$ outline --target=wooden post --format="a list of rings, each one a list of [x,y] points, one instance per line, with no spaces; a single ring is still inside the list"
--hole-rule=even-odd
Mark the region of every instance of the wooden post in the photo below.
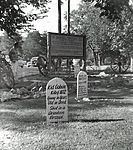
[[[58,33],[61,33],[61,0],[58,0]],[[61,68],[61,58],[57,58],[59,59],[59,71]]]
[[[68,18],[67,16],[68,20],[68,34],[70,34],[70,0],[68,0]]]
[[[58,0],[58,32],[61,33],[61,0]]]

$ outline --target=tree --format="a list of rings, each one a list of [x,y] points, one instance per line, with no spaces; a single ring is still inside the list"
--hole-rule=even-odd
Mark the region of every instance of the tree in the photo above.
[[[9,53],[9,52],[13,46],[15,42],[19,42],[19,48],[20,46],[19,51],[18,53],[21,55],[22,55],[22,51],[21,46],[22,42],[21,42],[22,40],[22,36],[18,34],[16,36],[12,36],[12,38],[8,36],[6,32],[4,32],[3,36],[1,36],[0,46],[0,50],[1,50],[3,54],[8,55]]]
[[[96,48],[101,54],[101,56],[106,53],[107,54],[108,53],[110,57],[110,53],[112,53],[112,51],[116,51],[121,49],[123,50],[127,50],[131,52],[133,47],[133,33],[133,22],[133,17],[130,10],[128,8],[124,8],[121,12],[121,16],[119,19],[119,21],[114,19],[110,19],[106,16],[99,17],[100,12],[101,14],[101,9],[98,8],[100,7],[95,7],[89,2],[82,2],[80,5],[78,10],[74,10],[71,14],[71,33],[78,34],[85,34],[87,38],[87,48],[90,52],[90,48],[93,52],[93,54],[96,62],[95,52]],[[100,0],[96,2],[101,2]]]
[[[46,55],[47,43],[47,37],[45,33],[42,35],[37,31],[34,31],[29,33],[24,41],[23,45],[22,46],[24,56],[26,59],[30,59],[35,56],[38,56],[40,54]]]
[[[1,30],[2,30],[6,31],[9,36],[16,35],[17,31],[22,29],[26,30],[31,27],[30,22],[39,18],[42,18],[46,15],[44,15],[47,11],[46,4],[50,1],[48,0],[15,0],[1,0],[0,3],[0,26]],[[24,9],[25,8],[30,5],[31,5],[36,8],[40,10],[40,12],[36,14],[28,14],[30,15],[25,14]]]
[[[8,53],[10,48],[14,42],[14,41],[17,42],[17,49],[22,50],[21,48],[21,44],[20,42],[21,36],[19,36],[18,31],[22,30],[23,29],[24,31],[28,31],[32,28],[32,24],[31,26],[30,22],[39,18],[41,18],[45,17],[45,13],[47,12],[46,4],[51,0],[1,0],[0,3],[0,28],[3,32],[3,29],[7,34],[1,40],[2,51],[7,49]],[[6,84],[11,83],[10,87],[13,87],[14,83],[13,83],[14,81],[12,71],[9,64],[4,60],[6,59],[1,58],[0,61],[1,66],[0,67],[0,74],[1,78],[0,81],[2,81],[3,82],[6,78]],[[24,10],[24,9],[29,6],[31,6],[39,10],[39,12],[26,14]],[[16,48],[15,51],[17,51]],[[19,52],[22,53],[22,52],[23,51]],[[10,53],[11,55],[11,50]],[[5,38],[6,37],[8,38]],[[6,63],[3,63],[4,62]]]
[[[95,7],[100,8],[101,10],[100,16],[105,16],[112,21],[117,21],[119,22],[121,20],[122,16],[122,12],[126,9],[128,9],[132,15],[133,13],[132,5],[131,5],[133,2],[132,0],[82,0],[85,2],[92,2],[90,3],[94,2]]]
[[[78,10],[73,10],[71,13],[71,17],[70,30],[71,34],[82,34],[86,35],[87,43],[87,49],[89,52],[89,57],[90,55],[90,50],[91,52],[92,50],[95,61],[95,64],[98,65],[97,52],[101,50],[101,46],[102,48],[102,49],[106,47],[102,47],[102,44],[105,40],[105,36],[107,36],[108,25],[109,27],[110,25],[110,23],[104,18],[100,18],[99,16],[100,10],[99,10],[91,5],[90,3],[84,3],[82,2],[79,6]],[[67,28],[65,25],[65,32],[67,32]],[[66,15],[65,18],[66,20]]]

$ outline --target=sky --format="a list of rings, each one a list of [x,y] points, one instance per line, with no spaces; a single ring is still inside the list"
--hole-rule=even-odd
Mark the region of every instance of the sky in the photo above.
[[[37,31],[38,29],[40,33],[43,33],[44,31],[51,32],[58,32],[58,0],[52,0],[52,1],[49,5],[50,9],[48,13],[47,12],[48,17],[45,17],[45,18],[34,22],[34,25]],[[70,11],[72,11],[74,9],[78,9],[78,4],[79,4],[81,0],[70,0]],[[67,12],[67,2],[68,4],[67,0],[64,0],[66,1],[62,1],[65,3],[61,6],[62,14],[62,27],[64,23],[64,19],[63,17],[66,10]]]
[[[38,20],[33,22],[34,28],[41,33],[43,33],[45,31],[49,32],[53,32],[58,33],[58,0],[52,0],[52,2],[48,4],[49,10],[47,14],[46,12],[47,17],[42,18],[44,19],[40,19]],[[68,6],[67,7],[68,2],[67,0],[63,0],[64,4],[61,6],[62,20],[62,28],[63,30],[64,20],[64,14],[67,10]],[[78,9],[78,4],[82,1],[80,0],[70,0],[70,11],[72,11],[74,9]],[[29,12],[34,8],[29,6],[25,10],[26,13],[29,14]],[[27,36],[27,33],[21,33],[23,37]],[[3,33],[3,31],[0,31],[0,35],[4,34]]]
[[[52,1],[49,5],[50,9],[48,13],[47,12],[48,17],[43,18],[45,19],[39,20],[35,22],[34,23],[35,28],[41,33],[45,32],[43,31],[52,32],[58,32],[58,0],[52,0]],[[63,0],[64,3],[61,8],[62,12],[62,27],[63,29],[64,21],[64,17],[63,19],[65,11],[67,11],[68,5],[67,7],[68,1],[69,0]],[[80,0],[70,0],[70,11],[72,11],[74,9],[78,9],[78,4],[82,1]],[[133,5],[133,0],[129,0],[129,4],[132,5]]]
[[[50,2],[48,6],[49,8],[50,6],[50,9],[46,15],[49,17],[46,17],[43,19],[38,20],[33,23],[36,30],[37,30],[41,33],[45,32],[43,31],[52,32],[58,32],[58,0],[52,0],[51,4]],[[78,4],[82,1],[80,0],[70,0],[70,10],[72,11],[74,9],[78,9]],[[64,3],[61,8],[62,10],[62,27],[63,29],[64,21],[64,17],[63,19],[65,11],[67,11],[67,2],[68,2],[67,0],[63,0]],[[129,3],[133,5],[133,0],[128,0],[130,1]],[[29,9],[26,10],[27,12],[31,10]],[[3,33],[1,32],[0,32],[1,35]]]

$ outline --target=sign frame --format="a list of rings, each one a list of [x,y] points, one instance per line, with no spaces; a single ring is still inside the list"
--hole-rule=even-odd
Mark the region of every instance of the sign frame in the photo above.
[[[85,63],[84,68],[86,68],[86,37],[85,35],[78,35],[66,34],[58,33],[48,32],[47,41],[47,56],[49,64],[49,70],[51,70],[51,67],[52,63],[51,62],[52,58],[56,58],[73,59],[83,59]],[[78,39],[79,43],[77,41]],[[77,48],[77,52],[76,50]],[[74,49],[74,53],[73,51]]]

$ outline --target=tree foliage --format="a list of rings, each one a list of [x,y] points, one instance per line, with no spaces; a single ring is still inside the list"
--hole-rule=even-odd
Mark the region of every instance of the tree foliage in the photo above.
[[[105,40],[105,37],[107,37],[107,34],[108,26],[110,26],[110,22],[107,21],[107,19],[99,17],[100,10],[94,7],[89,3],[88,2],[86,3],[82,3],[80,4],[78,9],[71,12],[71,17],[70,30],[71,34],[82,34],[86,35],[87,43],[87,50],[89,53],[89,57],[92,51],[95,59],[96,59],[95,54],[96,56],[96,51],[100,51],[101,49],[101,47],[105,49],[107,49],[102,45]],[[96,60],[95,61],[96,63]]]
[[[30,59],[35,56],[38,56],[40,54],[46,55],[47,43],[47,37],[46,33],[45,33],[41,35],[38,31],[34,31],[29,33],[24,41],[23,45],[22,46],[24,56],[26,59]]]
[[[9,53],[9,52],[13,46],[15,42],[18,42],[19,44],[19,48],[20,46],[19,51],[18,53],[21,55],[22,55],[22,50],[21,46],[22,42],[22,36],[18,34],[15,36],[12,37],[14,38],[9,37],[5,31],[2,37],[1,35],[0,44],[0,52],[1,50],[4,55],[8,55]]]
[[[109,19],[113,21],[117,21],[119,22],[121,20],[122,16],[122,10],[123,12],[126,8],[127,9],[129,10],[131,14],[133,14],[133,10],[130,2],[132,2],[132,0],[82,0],[85,2],[92,2],[90,3],[94,2],[95,7],[100,8],[101,10],[100,16],[105,16]]]
[[[29,23],[31,21],[41,17],[41,18],[45,16],[44,14],[47,12],[46,4],[50,1],[48,0],[0,0],[0,26],[1,30],[3,30],[7,32],[9,36],[16,35],[16,32],[19,30],[23,29],[27,30],[27,28],[31,27]],[[31,5],[36,8],[40,10],[40,12],[36,14],[28,14],[30,15],[25,14],[24,9],[24,8],[28,6]]]
[[[111,26],[108,27],[108,34],[109,40],[106,39],[106,43],[110,50],[122,49],[126,49],[132,53],[133,46],[132,42],[133,44],[133,0],[82,0],[88,3],[88,1],[92,3],[93,2],[94,2],[94,6],[99,9],[100,9],[100,17],[106,16],[105,17],[113,22]],[[108,41],[110,42],[107,42]]]
[[[109,55],[110,51],[114,51],[122,49],[123,50],[127,50],[131,52],[133,47],[133,17],[130,11],[130,10],[125,8],[121,13],[121,17],[119,21],[119,23],[115,20],[108,19],[107,16],[100,17],[99,15],[101,12],[101,10],[100,9],[95,7],[89,2],[82,2],[79,6],[78,10],[76,10],[72,11],[71,16],[71,33],[76,34],[85,34],[87,38],[87,48],[89,51],[92,50],[95,56],[95,50],[96,50],[102,54],[106,53],[106,51]],[[67,31],[68,30],[64,31],[67,32]]]

